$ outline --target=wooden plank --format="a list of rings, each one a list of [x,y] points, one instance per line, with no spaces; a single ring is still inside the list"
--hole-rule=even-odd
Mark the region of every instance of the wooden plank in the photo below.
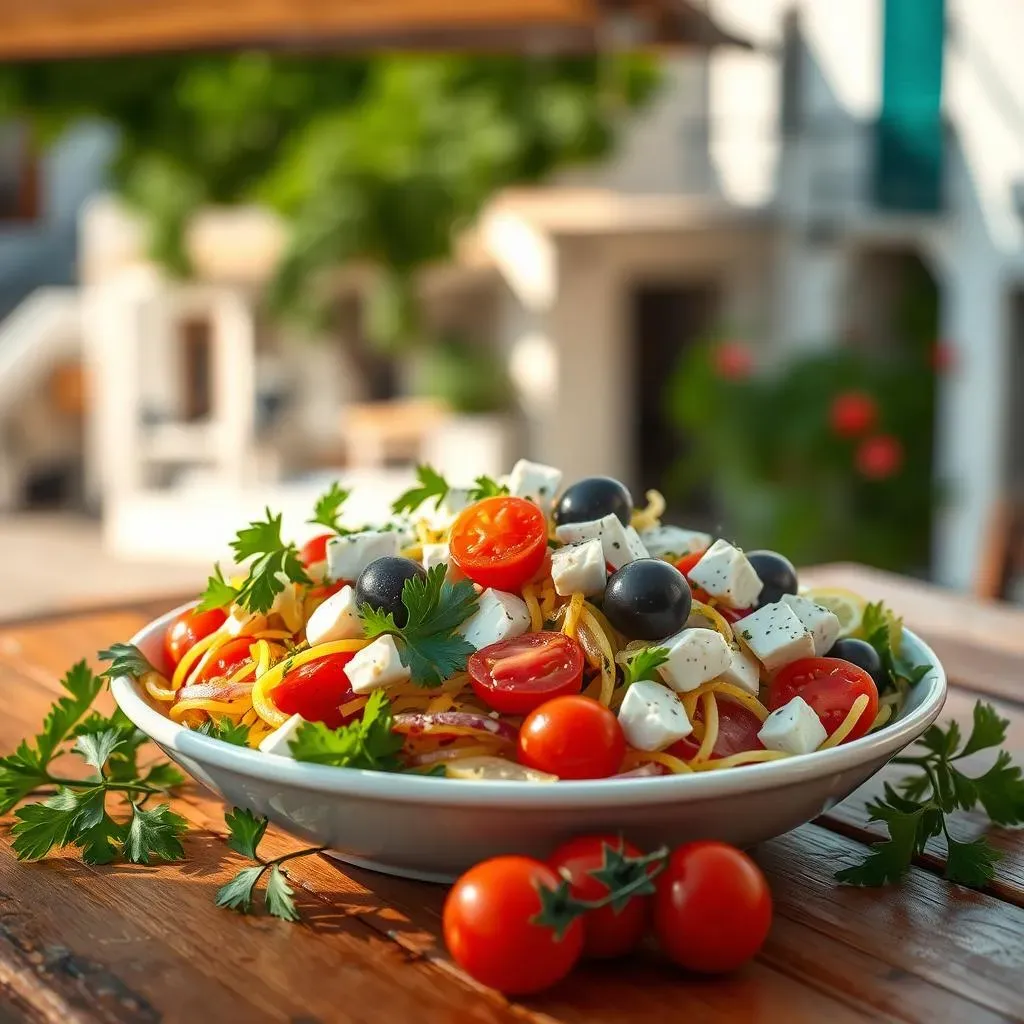
[[[268,44],[315,45],[356,40],[412,42],[418,33],[440,42],[457,42],[462,33],[544,27],[575,29],[592,27],[596,18],[595,0],[435,0],[348,0],[326,3],[321,0],[250,0],[243,4],[226,0],[6,0],[0,44],[0,59],[14,59]]]
[[[870,600],[883,600],[903,617],[907,626],[922,636],[936,651],[951,681],[973,690],[1013,700],[1021,697],[1020,674],[1024,659],[1024,609],[1004,603],[985,601],[928,584],[857,565],[837,564],[801,570],[801,582],[807,585],[844,586]]]

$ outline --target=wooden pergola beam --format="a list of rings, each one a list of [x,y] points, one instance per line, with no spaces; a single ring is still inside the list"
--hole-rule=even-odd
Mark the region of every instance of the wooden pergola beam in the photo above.
[[[4,0],[0,17],[0,61],[65,58],[151,52],[252,47],[352,51],[379,48],[439,49],[481,49],[499,51],[567,51],[591,49],[599,42],[610,17],[625,18],[637,42],[690,42],[698,45],[745,44],[719,31],[707,18],[683,0]],[[686,38],[664,38],[678,29]]]

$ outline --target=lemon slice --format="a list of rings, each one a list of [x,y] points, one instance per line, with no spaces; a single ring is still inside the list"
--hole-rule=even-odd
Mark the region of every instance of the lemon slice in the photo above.
[[[860,595],[843,588],[821,587],[808,589],[804,595],[810,600],[831,610],[840,621],[840,637],[849,637],[857,634],[862,624],[864,611],[867,603]]]
[[[450,778],[473,780],[513,780],[539,782],[554,782],[558,780],[557,776],[531,769],[499,757],[491,756],[470,756],[451,761],[446,766],[446,775]]]

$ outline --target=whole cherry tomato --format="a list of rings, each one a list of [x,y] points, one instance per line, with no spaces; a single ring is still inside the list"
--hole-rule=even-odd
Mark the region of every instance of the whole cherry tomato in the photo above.
[[[340,706],[353,699],[354,695],[350,681],[344,671],[344,667],[352,660],[355,652],[342,652],[328,655],[306,663],[287,673],[283,679],[271,692],[272,700],[279,710],[289,715],[299,714],[308,721],[319,721],[331,728],[338,728],[348,720],[340,713]]]
[[[527,766],[568,779],[608,778],[619,770],[625,753],[625,739],[623,731],[614,713],[594,699],[577,695],[557,697],[542,704],[529,714],[522,724],[519,735],[519,761]]]
[[[227,615],[223,609],[213,609],[205,611],[189,609],[178,616],[167,629],[164,640],[165,652],[172,668],[176,666],[188,651],[198,642],[216,631],[226,621]]]

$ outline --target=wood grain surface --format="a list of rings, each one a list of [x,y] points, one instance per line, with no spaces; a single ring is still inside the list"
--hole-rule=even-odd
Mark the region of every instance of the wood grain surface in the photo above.
[[[440,937],[440,915],[445,889],[340,866],[326,857],[304,858],[291,866],[305,923],[293,926],[264,916],[242,917],[214,907],[213,894],[241,863],[224,845],[223,805],[197,787],[189,787],[175,806],[192,824],[183,865],[88,867],[66,854],[30,866],[13,860],[7,826],[0,827],[0,1022],[190,1022],[217,1021],[364,1022],[631,1022],[655,1020],[695,1022],[986,1022],[1024,1020],[1024,833],[996,830],[989,836],[1005,856],[987,892],[973,892],[944,881],[942,848],[928,848],[900,887],[867,891],[837,885],[833,871],[859,858],[882,831],[867,819],[864,804],[882,783],[876,778],[829,814],[754,851],[770,880],[777,911],[768,944],[752,964],[727,980],[693,978],[663,962],[653,948],[626,962],[581,968],[549,994],[514,1003],[477,985],[447,960]],[[967,720],[977,692],[989,693],[1012,722],[1008,745],[1024,759],[1024,704],[1018,698],[1024,659],[1024,613],[943,594],[908,581],[843,565],[818,569],[806,575],[891,601],[943,655],[955,684],[944,715]],[[3,687],[0,753],[35,727],[57,691],[57,678],[71,662],[132,633],[155,612],[152,604],[0,626],[0,675]],[[272,830],[267,841],[273,853],[298,847],[294,840]],[[965,837],[979,832],[981,820],[962,814],[953,825]],[[987,630],[998,625],[1001,635],[986,647]],[[974,654],[980,651],[983,674],[973,674]]]

